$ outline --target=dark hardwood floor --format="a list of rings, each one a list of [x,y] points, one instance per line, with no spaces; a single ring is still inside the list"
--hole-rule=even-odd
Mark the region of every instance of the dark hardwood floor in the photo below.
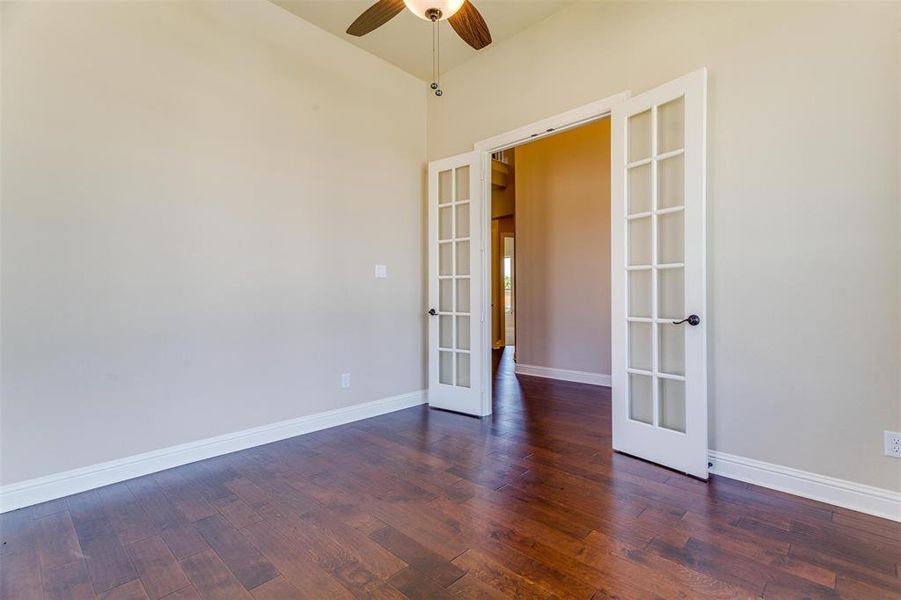
[[[510,355],[499,358],[494,416],[481,420],[419,407],[197,463],[1,516],[0,595],[4,600],[27,598],[327,598],[670,598],[811,597],[900,598],[901,524],[720,478],[707,484],[610,451],[610,401],[608,388],[513,376]]]

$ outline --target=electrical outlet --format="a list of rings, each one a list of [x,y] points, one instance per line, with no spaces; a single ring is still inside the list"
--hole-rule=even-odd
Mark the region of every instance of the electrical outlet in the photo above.
[[[884,431],[884,452],[886,456],[901,458],[901,433],[898,432]]]
[[[351,385],[351,374],[349,373],[343,373],[341,376],[341,388],[349,388]]]
[[[376,264],[374,270],[375,278],[387,278],[387,265],[381,264]]]

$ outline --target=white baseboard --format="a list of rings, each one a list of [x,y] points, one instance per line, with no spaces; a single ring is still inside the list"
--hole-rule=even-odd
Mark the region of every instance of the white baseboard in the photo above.
[[[611,387],[611,375],[607,374],[561,369],[530,365],[516,364],[515,371],[518,374],[547,378],[565,381],[589,384]]]
[[[422,390],[314,414],[166,448],[0,487],[0,513],[44,502],[201,460],[336,426],[427,403],[427,392]]]
[[[709,459],[713,464],[711,472],[718,475],[865,513],[901,522],[901,493],[765,462],[715,451],[709,451]]]

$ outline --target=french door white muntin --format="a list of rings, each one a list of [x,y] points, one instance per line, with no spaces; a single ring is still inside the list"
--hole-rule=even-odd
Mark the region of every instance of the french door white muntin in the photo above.
[[[480,152],[470,152],[429,163],[428,175],[429,279],[428,392],[429,406],[477,416],[490,415],[490,404],[486,413],[482,396],[482,362],[484,350],[481,343],[483,315],[481,311],[483,235],[481,224],[484,199],[482,184],[482,157]]]
[[[613,448],[706,480],[708,476],[708,446],[706,318],[706,68],[629,99],[613,108],[611,125],[612,147],[611,197]]]

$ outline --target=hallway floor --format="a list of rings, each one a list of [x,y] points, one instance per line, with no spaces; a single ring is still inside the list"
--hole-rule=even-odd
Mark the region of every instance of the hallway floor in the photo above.
[[[482,420],[418,407],[189,465],[3,515],[0,578],[0,597],[6,600],[25,598],[329,598],[580,598],[901,597],[901,524],[717,477],[708,484],[610,451],[610,389],[514,375],[510,350],[495,353],[495,415]]]

